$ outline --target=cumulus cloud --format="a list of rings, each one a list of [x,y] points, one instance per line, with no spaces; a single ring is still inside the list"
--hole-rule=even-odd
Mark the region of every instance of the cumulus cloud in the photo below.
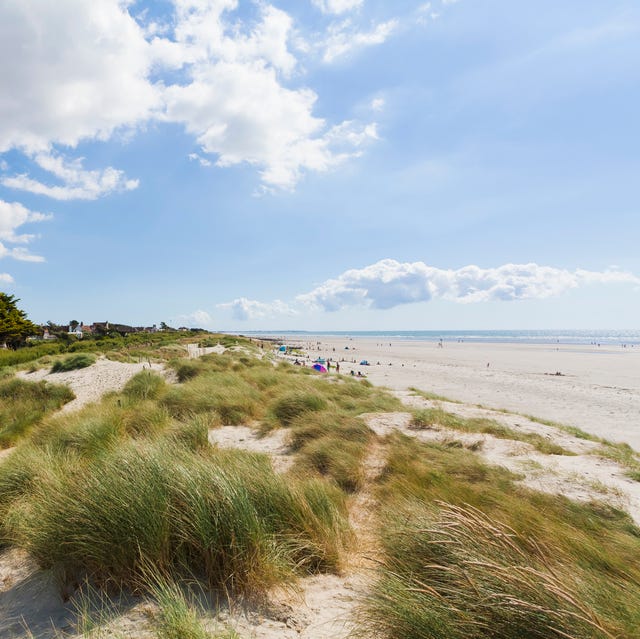
[[[83,139],[106,139],[119,127],[136,125],[146,120],[159,103],[160,91],[147,79],[152,63],[150,47],[141,28],[126,10],[126,3],[116,0],[65,0],[53,3],[34,0],[6,0],[0,4],[0,84],[3,88],[3,98],[0,102],[0,152],[13,148],[36,152],[47,151],[53,142],[74,147]]]
[[[7,284],[15,283],[13,278],[10,274],[6,273],[0,273],[0,282]]]
[[[312,113],[318,96],[308,88],[288,88],[282,81],[295,70],[297,61],[287,48],[292,29],[292,19],[284,12],[268,5],[261,5],[260,21],[246,34],[231,30],[225,19],[225,13],[235,8],[235,2],[207,2],[192,0],[178,0],[174,41],[155,41],[154,46],[161,51],[165,62],[184,69],[188,82],[168,86],[164,92],[165,112],[163,117],[168,121],[179,122],[195,137],[203,152],[217,157],[216,166],[226,167],[245,163],[257,167],[265,186],[292,190],[305,171],[326,171],[357,155],[362,137],[373,140],[371,125],[346,122],[332,126]]]
[[[0,240],[4,240],[8,242],[22,244],[28,243],[34,236],[31,234],[17,234],[16,230],[25,224],[50,220],[52,216],[29,210],[21,204],[16,202],[7,202],[0,199]]]
[[[403,263],[390,259],[385,259],[364,268],[349,270],[334,279],[329,279],[308,293],[298,296],[297,302],[329,311],[335,311],[347,306],[363,305],[378,309],[389,309],[403,304],[428,301],[437,298],[464,303],[546,298],[559,295],[573,288],[594,283],[627,283],[640,284],[640,278],[630,273],[616,270],[597,272],[578,269],[573,271],[534,264],[507,264],[494,268],[483,269],[472,264],[456,270],[432,267],[423,262]]]
[[[249,299],[242,297],[227,303],[219,304],[218,308],[230,310],[234,319],[242,321],[280,315],[296,315],[297,311],[282,301],[278,300],[271,303],[265,303]]]
[[[341,14],[358,8],[362,6],[364,0],[312,0],[313,4],[324,13],[329,14]]]
[[[202,163],[213,161],[221,168],[245,163],[257,169],[266,187],[291,190],[306,171],[326,171],[359,154],[353,147],[361,136],[371,139],[371,123],[329,123],[314,114],[317,96],[310,88],[288,86],[288,81],[298,69],[298,61],[290,50],[291,38],[300,36],[289,14],[265,2],[256,3],[257,17],[249,19],[238,15],[238,0],[172,0],[173,15],[152,22],[143,11],[134,19],[129,11],[131,3],[125,0],[65,0],[44,4],[35,0],[8,0],[0,4],[0,82],[4,97],[0,104],[0,153],[17,148],[63,184],[52,184],[27,174],[5,176],[3,185],[62,200],[89,199],[135,188],[138,184],[113,167],[90,172],[82,167],[82,160],[67,160],[57,152],[61,147],[72,148],[85,141],[110,139],[116,131],[133,130],[153,120],[181,124],[194,138],[202,153],[214,156],[211,160],[196,153]],[[330,60],[360,46],[383,41],[393,27],[393,21],[363,33],[345,26],[331,31],[324,57]],[[340,13],[361,4],[353,0],[326,0],[320,4],[330,13]],[[322,50],[312,46],[314,55]]]
[[[138,187],[140,181],[127,179],[124,173],[111,167],[100,170],[84,170],[83,165],[83,158],[69,161],[61,156],[47,152],[36,154],[33,159],[38,166],[63,182],[62,185],[47,185],[24,174],[2,178],[0,181],[4,186],[40,195],[44,195],[57,200],[93,200],[112,193],[132,190]]]
[[[20,261],[43,262],[45,258],[31,253],[23,246],[8,248],[4,243],[27,245],[35,236],[27,233],[17,233],[17,229],[25,224],[39,222],[51,219],[52,216],[29,210],[20,203],[0,200],[0,258],[9,257]]]
[[[355,306],[380,310],[385,310],[406,304],[426,302],[436,298],[461,303],[502,302],[531,299],[542,299],[557,296],[579,287],[594,284],[627,284],[640,285],[640,277],[613,267],[603,271],[569,270],[535,264],[507,264],[493,268],[481,268],[472,264],[458,269],[442,269],[420,262],[404,263],[391,259],[385,259],[361,269],[351,269],[332,279],[327,280],[309,292],[299,295],[290,303],[277,300],[271,303],[241,298],[217,306],[222,309],[231,310],[233,318],[242,321],[282,315],[295,315],[310,309],[331,312]]]
[[[330,27],[328,35],[323,44],[324,49],[323,58],[324,62],[331,63],[337,59],[360,49],[385,42],[393,32],[397,30],[400,24],[399,20],[395,19],[380,23],[367,31],[362,31],[348,19],[341,22],[334,23]]]

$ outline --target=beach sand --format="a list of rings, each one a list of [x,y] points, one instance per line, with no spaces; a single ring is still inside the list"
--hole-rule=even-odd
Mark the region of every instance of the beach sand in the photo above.
[[[289,344],[303,346],[312,359],[319,356],[340,362],[341,373],[363,372],[372,383],[400,391],[413,387],[459,401],[522,413],[580,428],[589,433],[617,442],[625,442],[640,451],[640,347],[619,347],[491,343],[444,342],[442,348],[435,342],[401,341],[382,342],[375,338],[336,338],[324,336],[306,337],[304,341],[289,340]],[[368,360],[369,366],[358,365],[361,360]]]

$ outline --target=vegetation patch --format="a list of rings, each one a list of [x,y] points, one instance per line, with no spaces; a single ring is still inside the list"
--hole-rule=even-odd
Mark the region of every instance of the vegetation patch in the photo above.
[[[233,593],[252,594],[296,573],[336,570],[349,536],[343,494],[324,483],[300,480],[288,482],[274,473],[267,457],[235,451],[209,450],[203,454],[163,443],[130,443],[94,458],[88,466],[58,454],[54,464],[30,470],[28,480],[6,495],[21,493],[21,498],[7,505],[3,525],[3,537],[26,550],[44,567],[55,567],[69,574],[90,574],[99,580],[131,585],[142,576],[144,565],[179,574],[199,574],[212,586]]]
[[[294,392],[285,395],[276,400],[271,407],[271,411],[274,417],[281,426],[288,426],[297,417],[306,413],[324,410],[327,406],[327,401],[319,394],[307,392]]]
[[[636,559],[640,548],[640,533],[626,514],[599,503],[579,504],[558,496],[546,495],[515,486],[508,471],[482,465],[469,451],[432,444],[420,444],[398,434],[388,439],[390,453],[378,495],[383,505],[380,530],[384,553],[375,587],[362,609],[362,636],[448,639],[501,637],[517,639],[559,637],[576,639],[633,636],[640,621],[640,567]]]
[[[87,353],[82,353],[80,354],[72,355],[64,358],[64,359],[56,361],[51,368],[52,373],[64,372],[84,368],[93,365],[96,360],[95,356]]]
[[[412,428],[420,430],[440,426],[468,433],[477,433],[488,434],[500,439],[506,439],[525,442],[530,444],[537,450],[545,454],[564,455],[572,455],[575,454],[539,434],[517,431],[494,420],[483,418],[464,418],[445,411],[440,408],[428,408],[414,411],[411,423]]]
[[[66,403],[74,399],[75,395],[68,387],[63,385],[51,384],[45,381],[33,382],[14,378],[0,382],[0,447],[6,448],[15,444],[21,436],[42,419],[45,415],[59,409]]]

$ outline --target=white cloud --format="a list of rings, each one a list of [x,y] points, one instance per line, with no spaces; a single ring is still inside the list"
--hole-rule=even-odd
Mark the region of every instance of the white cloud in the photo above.
[[[324,13],[331,14],[341,14],[361,7],[364,0],[312,0],[313,4]]]
[[[34,262],[40,263],[45,261],[44,257],[30,253],[28,250],[23,247],[16,247],[9,249],[0,242],[0,259],[6,257],[10,257],[19,261]]]
[[[207,328],[213,326],[214,321],[211,315],[207,311],[201,310],[197,310],[192,313],[177,316],[172,323],[192,327]]]
[[[67,161],[62,156],[43,152],[35,155],[33,159],[38,166],[62,181],[64,185],[50,186],[31,178],[26,174],[2,178],[0,181],[4,186],[64,201],[80,199],[85,200],[93,200],[111,193],[132,190],[138,187],[140,181],[127,179],[123,172],[110,167],[100,170],[85,170],[82,166],[83,159]]]
[[[389,309],[403,304],[428,301],[434,297],[459,302],[509,301],[523,299],[540,299],[559,295],[573,288],[591,283],[640,283],[640,278],[630,273],[614,270],[596,272],[579,269],[572,271],[534,264],[508,264],[494,268],[485,269],[472,265],[455,270],[432,267],[423,262],[401,263],[391,259],[385,259],[364,268],[347,271],[335,279],[328,280],[310,292],[297,297],[298,302],[329,311],[335,311],[347,306],[361,305],[379,309]]]
[[[14,283],[14,279],[10,274],[6,273],[0,273],[0,282],[6,283],[9,284]]]
[[[24,244],[29,242],[34,236],[30,234],[16,234],[16,230],[24,224],[50,220],[52,216],[29,210],[21,204],[16,202],[11,203],[0,199],[0,239],[12,243]]]
[[[376,25],[369,31],[359,31],[349,19],[330,26],[329,33],[323,44],[324,51],[323,58],[324,62],[331,63],[337,59],[365,47],[384,43],[391,34],[396,31],[400,24],[399,20],[393,19]]]
[[[164,95],[167,121],[181,122],[196,139],[204,152],[217,156],[216,165],[224,167],[245,163],[257,167],[265,186],[292,190],[305,171],[326,171],[355,155],[363,139],[374,139],[370,125],[347,122],[329,128],[324,120],[312,114],[318,96],[306,88],[292,89],[284,86],[280,76],[291,74],[297,63],[287,48],[292,26],[289,15],[268,5],[262,5],[260,21],[248,34],[229,36],[223,13],[236,7],[234,2],[197,2],[193,0],[179,0],[174,41],[165,54],[177,64],[184,64],[190,82],[168,86]]]
[[[0,82],[3,98],[0,102],[0,152],[13,148],[36,152],[47,151],[52,143],[74,146],[84,139],[107,139],[119,126],[133,126],[146,120],[159,102],[159,90],[147,80],[151,62],[150,48],[142,30],[126,10],[126,3],[118,0],[61,0],[57,2],[42,2],[38,0],[5,0],[0,5]]]
[[[370,106],[371,110],[378,112],[383,110],[383,109],[385,105],[385,100],[382,98],[376,98],[371,101]]]
[[[2,181],[3,185],[62,200],[94,199],[112,192],[133,189],[138,183],[112,167],[91,171],[84,169],[81,160],[67,160],[60,147],[72,148],[84,141],[109,139],[118,131],[131,131],[155,119],[180,124],[194,137],[204,154],[209,154],[219,167],[247,164],[256,167],[267,188],[292,189],[306,171],[326,171],[358,153],[359,138],[374,139],[370,123],[329,123],[314,114],[317,96],[310,88],[286,86],[299,67],[289,45],[296,34],[291,16],[266,2],[257,2],[257,18],[248,20],[237,15],[238,0],[172,0],[173,18],[152,23],[144,11],[137,16],[140,24],[128,13],[132,3],[126,0],[60,0],[55,3],[43,3],[38,0],[7,0],[0,4],[0,82],[4,96],[0,103],[0,153],[16,148],[63,183],[51,185],[34,174],[6,175]],[[393,21],[376,26],[370,33],[358,33],[346,28],[332,35],[330,59],[349,50],[384,40],[393,27]],[[325,6],[334,12],[358,5],[352,0],[330,0]]]
[[[249,299],[242,297],[227,303],[219,304],[218,308],[227,310],[231,310],[233,319],[244,321],[251,319],[255,319],[280,315],[296,315],[297,311],[285,303],[279,300],[269,303],[265,303]]]
[[[279,300],[269,303],[252,300],[242,297],[217,306],[222,309],[230,310],[234,319],[243,321],[281,315],[296,315],[310,309],[331,312],[354,306],[384,310],[407,304],[425,302],[436,298],[461,303],[474,303],[542,299],[561,295],[572,289],[593,284],[627,284],[640,285],[640,278],[631,273],[611,268],[604,271],[569,270],[535,264],[510,264],[484,269],[472,264],[458,269],[442,269],[430,266],[422,262],[402,263],[392,259],[385,259],[361,269],[351,269],[333,279],[327,280],[309,292],[297,296],[291,304]]]
[[[200,165],[204,167],[208,167],[212,166],[213,163],[209,160],[203,157],[196,153],[189,153],[188,158],[192,161],[197,161]]]

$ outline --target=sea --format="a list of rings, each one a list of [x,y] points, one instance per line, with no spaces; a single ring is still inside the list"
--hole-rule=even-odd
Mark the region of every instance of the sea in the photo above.
[[[571,345],[586,345],[599,344],[603,346],[625,346],[640,345],[640,329],[618,330],[547,330],[428,330],[406,331],[267,331],[242,332],[245,336],[293,339],[306,339],[323,336],[378,339],[382,341],[404,340],[409,341],[434,341],[484,343],[564,344]]]

